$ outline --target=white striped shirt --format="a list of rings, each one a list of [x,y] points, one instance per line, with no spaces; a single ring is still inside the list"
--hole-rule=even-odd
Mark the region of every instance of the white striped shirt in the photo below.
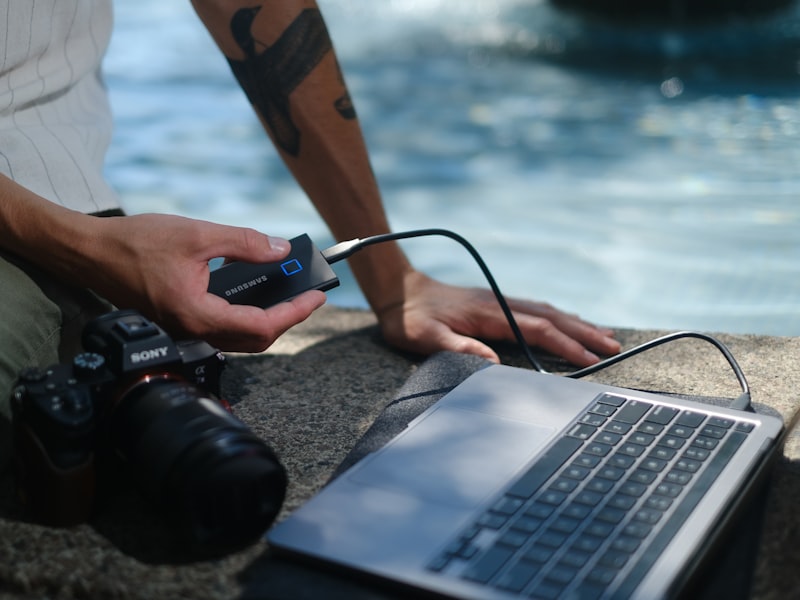
[[[58,204],[87,213],[109,210],[119,206],[118,198],[103,178],[103,163],[111,137],[112,123],[106,90],[101,78],[100,65],[110,39],[112,24],[112,0],[0,0],[0,172],[32,191]]]

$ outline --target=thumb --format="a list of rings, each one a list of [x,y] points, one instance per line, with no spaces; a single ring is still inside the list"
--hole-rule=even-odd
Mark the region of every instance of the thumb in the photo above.
[[[227,226],[219,226],[220,228],[215,233],[214,242],[209,244],[213,251],[215,256],[224,257],[226,261],[235,260],[254,263],[274,262],[283,258],[288,255],[291,249],[291,245],[289,241],[283,238],[264,234],[253,229]]]

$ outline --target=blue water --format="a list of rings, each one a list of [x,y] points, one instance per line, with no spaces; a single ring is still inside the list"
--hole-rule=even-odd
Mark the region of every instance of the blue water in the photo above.
[[[800,8],[767,18],[692,27],[625,27],[590,22],[557,12],[540,0],[323,0],[321,4],[363,126],[390,219],[395,230],[441,227],[461,233],[480,250],[506,294],[545,300],[594,321],[616,326],[800,335]],[[118,127],[107,170],[130,212],[168,212],[260,229],[287,238],[306,231],[322,246],[330,242],[329,234],[274,152],[210,38],[186,2],[116,0],[118,25],[106,67]],[[481,277],[468,255],[448,240],[422,239],[403,243],[417,267],[452,284],[481,285]],[[366,306],[347,274],[343,286],[328,294],[331,304]]]

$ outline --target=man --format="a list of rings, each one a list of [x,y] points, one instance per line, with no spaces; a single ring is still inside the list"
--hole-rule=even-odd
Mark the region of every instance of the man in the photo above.
[[[176,336],[203,339],[224,350],[261,352],[290,327],[306,318],[325,301],[322,292],[307,292],[289,302],[267,309],[232,305],[208,292],[208,260],[217,257],[254,262],[278,261],[288,253],[287,242],[253,231],[167,215],[122,215],[117,199],[102,177],[103,158],[110,136],[110,120],[105,91],[97,73],[112,29],[110,0],[0,0],[0,107],[0,336],[0,398],[6,398],[18,370],[29,365],[44,365],[66,359],[77,351],[78,333],[87,319],[113,306],[138,309]],[[337,238],[349,239],[387,232],[389,228],[358,123],[317,3],[307,0],[193,0],[194,7],[225,56],[282,158]],[[476,338],[511,339],[511,331],[489,290],[459,288],[440,283],[415,270],[395,243],[367,248],[350,259],[352,270],[379,322],[386,341],[400,348],[422,353],[449,350],[472,353],[497,361],[496,353]],[[620,349],[612,334],[545,304],[513,299],[510,303],[526,339],[582,367]]]

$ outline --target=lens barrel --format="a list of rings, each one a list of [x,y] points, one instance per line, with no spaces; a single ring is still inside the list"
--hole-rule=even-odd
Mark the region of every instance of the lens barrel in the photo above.
[[[163,506],[188,542],[197,549],[236,549],[257,540],[277,516],[285,496],[287,479],[285,470],[271,449],[206,392],[191,384],[167,375],[160,377],[147,377],[125,392],[114,408],[108,433],[113,450],[129,463],[146,492]]]

